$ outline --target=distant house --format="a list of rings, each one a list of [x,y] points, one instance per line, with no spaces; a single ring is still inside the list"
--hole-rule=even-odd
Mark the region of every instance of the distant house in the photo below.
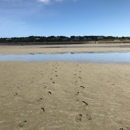
[[[97,36],[97,39],[100,40],[104,39],[104,37],[102,36]]]
[[[53,41],[55,41],[59,39],[59,37],[52,36],[48,38],[48,40]]]
[[[41,39],[39,38],[35,38],[34,41],[35,43],[35,41],[39,41]]]
[[[40,40],[40,38],[35,38],[35,40]]]
[[[61,39],[60,38],[60,36],[58,36],[54,39],[57,40]]]
[[[75,36],[74,39],[74,41],[79,41],[80,39],[80,37],[79,36]]]
[[[90,41],[93,40],[89,37],[84,37],[83,40],[86,41]]]
[[[63,38],[62,37],[62,41],[68,41],[70,39],[67,37]]]
[[[11,41],[13,39],[10,38],[6,38],[6,41]]]

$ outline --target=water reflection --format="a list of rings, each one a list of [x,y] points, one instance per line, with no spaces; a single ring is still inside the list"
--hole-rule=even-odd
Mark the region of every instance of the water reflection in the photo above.
[[[32,53],[28,54],[16,54],[2,55],[1,53],[0,57],[0,61],[25,61],[29,62],[34,61],[66,61],[83,62],[117,62],[115,63],[124,62],[130,62],[130,52],[120,52],[104,53],[92,53],[94,52],[86,53],[75,53],[71,52],[69,53],[62,53],[46,54],[36,54]]]

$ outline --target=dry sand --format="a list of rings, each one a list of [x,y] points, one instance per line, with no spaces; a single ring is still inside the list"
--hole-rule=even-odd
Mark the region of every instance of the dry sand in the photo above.
[[[0,62],[0,130],[130,130],[130,64],[96,63],[85,63],[67,62],[63,62],[57,61],[59,62]],[[69,52],[94,51],[92,52],[101,51],[129,51],[129,48],[121,48],[117,46],[113,48],[111,47],[93,47],[94,45],[91,45],[92,47],[86,48],[42,48],[42,46],[0,46],[0,53],[6,54],[15,53],[44,53],[65,52]]]
[[[0,62],[0,130],[130,130],[130,64],[111,64],[113,63],[106,64],[90,63],[56,62]]]

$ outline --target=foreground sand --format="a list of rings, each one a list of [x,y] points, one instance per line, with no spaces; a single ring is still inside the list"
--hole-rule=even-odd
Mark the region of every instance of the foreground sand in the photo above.
[[[66,130],[130,130],[130,64],[106,64],[90,63],[56,62],[29,62],[0,62],[0,130]]]

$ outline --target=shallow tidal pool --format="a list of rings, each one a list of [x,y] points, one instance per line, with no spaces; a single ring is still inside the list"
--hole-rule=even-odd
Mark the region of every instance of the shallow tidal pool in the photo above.
[[[35,54],[31,53],[27,54],[10,54],[4,55],[0,54],[0,61],[24,61],[28,62],[39,61],[61,61],[78,62],[108,62],[121,63],[130,62],[130,52],[117,52],[101,53],[91,53],[93,52],[87,53],[74,53],[70,52],[72,53],[61,53],[45,54]]]

